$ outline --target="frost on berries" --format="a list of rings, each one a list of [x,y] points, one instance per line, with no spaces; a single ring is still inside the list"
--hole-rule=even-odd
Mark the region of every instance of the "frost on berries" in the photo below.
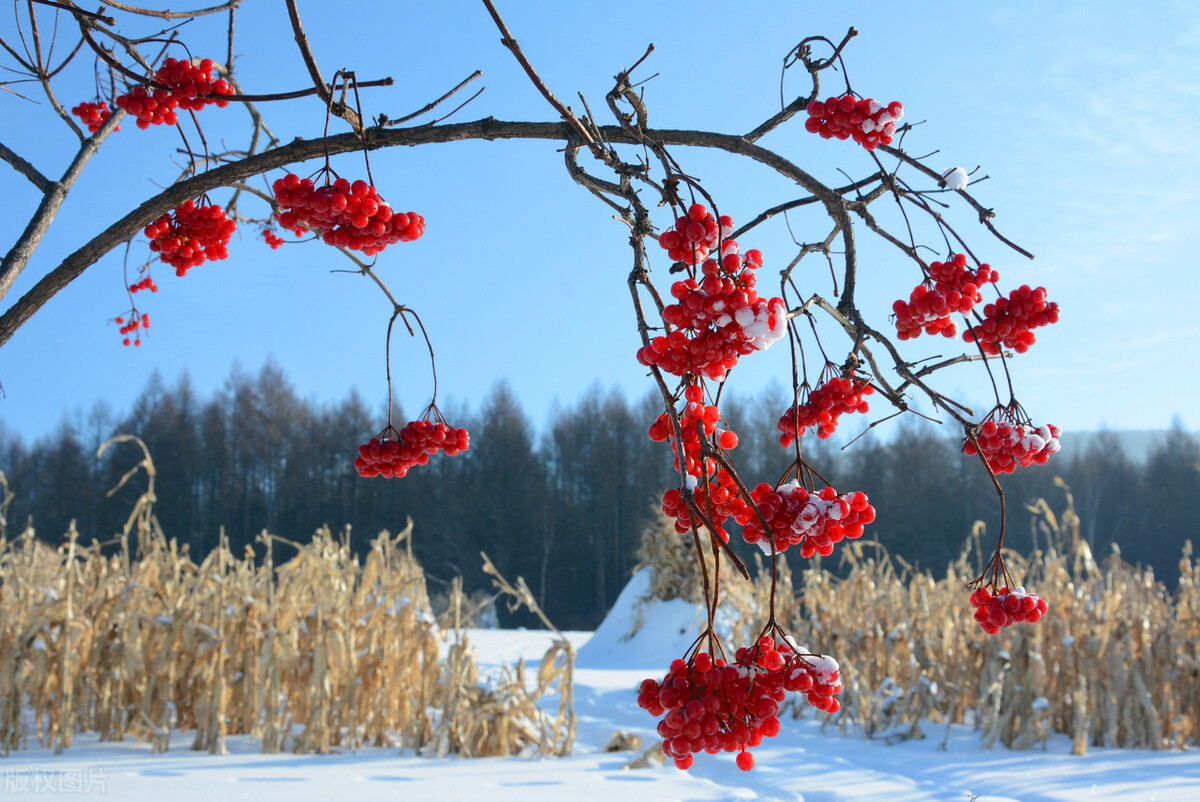
[[[166,214],[145,228],[144,233],[150,240],[150,249],[158,254],[163,262],[175,268],[177,276],[183,276],[190,269],[208,261],[215,261],[228,258],[229,252],[227,246],[236,228],[236,222],[227,216],[220,205],[197,205],[195,201],[189,199],[170,214]]]
[[[756,544],[765,554],[782,553],[792,546],[798,546],[801,556],[807,558],[817,554],[824,556],[832,554],[835,544],[844,539],[856,539],[862,536],[865,526],[875,520],[876,512],[865,493],[858,491],[840,495],[831,486],[814,493],[793,481],[775,488],[764,482],[751,491],[751,496],[769,527],[769,531],[763,528],[763,522],[748,504],[733,516],[743,527],[743,538],[749,543]]]
[[[1019,467],[1025,467],[1035,464],[1045,464],[1051,455],[1060,450],[1061,428],[1050,423],[1035,428],[1031,423],[1005,420],[987,420],[976,429],[974,443],[970,437],[965,438],[962,449],[964,454],[971,456],[981,453],[991,470],[997,474],[1011,474]]]
[[[455,428],[442,423],[429,420],[410,421],[398,433],[391,425],[378,435],[359,447],[359,454],[354,463],[356,469],[360,476],[367,477],[402,478],[414,466],[427,464],[431,455],[441,452],[451,457],[469,449],[469,432],[464,428]]]
[[[764,634],[752,647],[738,649],[732,663],[700,650],[688,659],[675,659],[661,681],[649,677],[641,682],[638,705],[655,717],[661,717],[657,729],[663,740],[662,750],[681,770],[692,767],[695,753],[737,752],[736,765],[743,770],[750,770],[755,762],[749,750],[758,747],[765,738],[775,737],[780,731],[779,710],[789,691],[804,694],[812,706],[833,714],[841,708],[836,697],[842,689],[838,664],[830,657],[811,654],[788,638],[777,640]]]
[[[380,197],[375,187],[362,180],[351,182],[342,178],[319,188],[311,181],[290,173],[274,182],[273,187],[276,203],[285,210],[278,215],[279,223],[285,228],[295,230],[303,228],[319,233],[325,243],[373,255],[382,251],[390,244],[413,241],[421,237],[425,229],[425,218],[414,212],[395,212],[389,204]]]
[[[1001,588],[994,594],[985,587],[979,587],[971,594],[970,601],[975,610],[974,617],[984,631],[989,634],[996,634],[1001,629],[1019,622],[1034,624],[1048,612],[1048,605],[1045,599],[1026,591],[1022,586],[1011,590],[1006,587]]]
[[[896,124],[904,115],[904,106],[898,101],[893,101],[885,106],[873,99],[859,99],[850,93],[837,97],[831,97],[824,101],[814,100],[806,107],[809,117],[805,123],[806,130],[826,138],[851,139],[870,151],[881,145],[892,145],[896,131]]]
[[[762,266],[762,254],[754,248],[742,254],[736,241],[725,239],[733,230],[733,220],[725,215],[719,221],[701,204],[693,204],[659,240],[671,259],[700,269],[700,275],[675,282],[670,291],[676,302],[663,309],[663,319],[672,329],[665,335],[656,337],[637,352],[637,359],[642,365],[655,366],[673,375],[682,376],[689,373],[718,381],[722,381],[743,355],[766,349],[786,334],[786,308],[782,298],[761,298],[755,287],[757,280],[756,270]]]
[[[211,59],[204,59],[195,64],[190,61],[168,58],[156,72],[154,78],[155,86],[140,86],[116,98],[116,105],[135,117],[137,128],[146,129],[153,125],[174,125],[178,123],[177,109],[197,111],[210,104],[223,107],[229,104],[226,97],[235,93],[233,86],[223,79],[212,80],[212,72],[216,65]]]

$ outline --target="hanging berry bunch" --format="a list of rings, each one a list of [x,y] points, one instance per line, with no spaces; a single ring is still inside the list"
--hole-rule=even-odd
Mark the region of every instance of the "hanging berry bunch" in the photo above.
[[[438,417],[436,421],[425,418],[409,422],[400,431],[389,425],[375,437],[359,447],[359,453],[354,463],[356,470],[360,476],[367,477],[402,478],[413,467],[427,464],[431,455],[441,452],[453,457],[469,448],[469,432],[463,428],[455,428],[447,425],[435,407],[425,413],[433,413]]]
[[[149,315],[140,312],[135,308],[124,315],[116,317],[113,322],[119,326],[118,332],[121,337],[123,346],[141,346],[141,332],[150,327]]]
[[[898,300],[893,304],[898,337],[902,340],[916,338],[923,332],[931,335],[940,334],[946,337],[955,337],[959,331],[951,316],[955,313],[968,315],[982,299],[980,288],[999,279],[999,273],[986,264],[982,264],[974,272],[967,267],[967,257],[963,254],[957,254],[945,262],[933,261],[929,267],[927,280],[913,290],[908,301]]]
[[[289,229],[306,228],[320,234],[327,244],[359,251],[367,255],[375,255],[391,244],[416,240],[424,234],[425,218],[414,212],[394,212],[391,206],[379,196],[375,187],[363,180],[349,181],[342,178],[318,188],[311,179],[302,179],[290,173],[274,182],[273,189],[276,202],[284,211],[278,217],[280,224]]]
[[[668,256],[674,261],[693,266],[699,265],[707,259],[710,253],[717,248],[718,242],[729,237],[734,229],[733,219],[728,216],[722,216],[719,221],[703,204],[693,204],[685,215],[680,216],[672,229],[665,231],[659,238],[659,245],[668,251]]]
[[[144,233],[151,241],[150,248],[165,263],[175,268],[177,276],[184,276],[188,270],[205,262],[226,259],[229,254],[227,246],[237,226],[220,205],[200,205],[189,199],[170,214],[166,214],[145,228]]]
[[[835,544],[845,538],[856,539],[862,536],[865,525],[875,521],[875,509],[862,491],[840,495],[830,486],[814,494],[794,480],[776,488],[763,482],[750,493],[758,509],[758,515],[748,505],[737,513],[734,518],[743,525],[743,538],[749,543],[756,544],[765,554],[782,553],[794,544],[798,546],[802,557],[808,558],[818,554],[825,556],[832,554]],[[762,525],[765,519],[769,530]]]
[[[816,428],[818,436],[823,439],[829,438],[836,431],[840,415],[852,413],[865,413],[869,411],[869,404],[864,397],[875,392],[868,379],[852,376],[848,378],[840,375],[840,370],[833,366],[827,366],[825,380],[808,394],[806,400],[788,409],[778,422],[777,428],[780,433],[780,445],[785,448],[791,447],[797,436],[802,436],[810,428]],[[802,397],[806,389],[806,384],[802,389]]]
[[[82,102],[71,109],[72,113],[80,118],[81,122],[88,127],[90,133],[96,133],[111,116],[111,112],[106,101],[101,100],[97,102]],[[114,130],[121,130],[119,126]]]
[[[779,711],[789,692],[803,693],[814,707],[832,713],[840,709],[836,696],[841,690],[839,666],[833,658],[811,654],[789,638],[778,641],[764,634],[752,647],[738,649],[732,663],[703,650],[673,661],[662,681],[649,678],[641,682],[638,705],[654,717],[661,717],[657,729],[663,740],[663,752],[682,770],[692,767],[695,753],[737,752],[736,765],[746,772],[754,767],[754,758],[750,750],[781,731]]]
[[[806,107],[809,117],[805,124],[806,130],[818,134],[824,138],[852,139],[868,150],[873,150],[880,145],[892,145],[896,131],[896,124],[904,115],[904,106],[898,101],[893,101],[885,106],[873,99],[858,99],[850,92],[838,97],[831,97],[824,101],[814,100]]]
[[[1001,629],[1016,623],[1037,623],[1048,611],[1048,603],[1036,594],[1028,593],[1022,586],[1011,590],[1007,587],[1002,587],[994,594],[985,587],[979,587],[971,594],[970,603],[976,608],[974,617],[984,631],[989,634],[996,634]]]
[[[147,275],[127,287],[130,294],[135,294],[140,291],[149,291],[153,293],[157,293],[158,287],[151,276]]]
[[[270,246],[272,250],[276,250],[282,245],[286,243],[284,239],[274,232],[274,230],[269,227],[262,229],[262,235],[265,242]]]
[[[451,457],[469,449],[469,434],[466,429],[449,426],[436,405],[437,382],[432,345],[419,316],[407,307],[397,306],[388,324],[385,354],[389,413],[388,423],[380,433],[359,447],[354,466],[361,477],[403,478],[412,467],[427,464],[431,455],[441,452]],[[414,337],[415,332],[408,320],[408,316],[412,317],[420,328],[428,347],[433,368],[433,400],[418,419],[408,423],[398,431],[392,424],[392,379],[390,369],[390,338],[395,321],[400,318]]]
[[[711,473],[715,465],[709,458],[702,468],[701,453],[701,433],[708,437],[716,435],[721,411],[714,405],[705,405],[702,385],[694,384],[686,387],[684,394],[685,405],[677,414],[684,446],[685,462],[683,469],[688,475],[699,478],[703,473]],[[649,429],[649,438],[655,442],[669,441],[675,458],[674,465],[676,470],[680,470],[679,454],[670,414],[664,412]],[[737,435],[732,432],[723,432],[721,436],[724,448],[734,448],[737,443]]]
[[[116,105],[135,117],[137,128],[146,129],[153,125],[174,125],[178,123],[177,109],[197,111],[212,103],[222,108],[228,105],[227,97],[236,93],[233,86],[223,79],[213,79],[211,74],[216,65],[211,59],[204,59],[195,64],[190,61],[168,58],[156,72],[154,79],[157,86],[137,86],[130,92],[116,97]]]
[[[678,302],[663,309],[663,321],[674,329],[638,350],[637,357],[642,365],[656,366],[673,375],[694,374],[718,381],[722,380],[743,355],[766,349],[786,334],[786,308],[781,298],[762,298],[754,288],[757,281],[756,270],[762,266],[762,254],[753,249],[742,255],[735,240],[722,240],[718,258],[710,257],[724,231],[732,232],[732,220],[724,216],[720,226],[703,204],[696,203],[677,221],[674,230],[664,233],[659,240],[671,258],[689,265],[700,265],[700,276],[678,281],[672,285],[671,294]]]
[[[1059,321],[1059,304],[1046,301],[1047,292],[1044,287],[1033,288],[1023,285],[1010,293],[1008,297],[1002,297],[984,307],[983,322],[964,332],[964,339],[968,342],[977,342],[985,354],[1000,354],[1001,346],[1011,348],[1018,353],[1024,353],[1036,340],[1033,330]]]
[[[721,468],[715,476],[702,483],[689,476],[686,489],[691,491],[694,502],[702,517],[693,518],[690,508],[680,488],[671,488],[664,492],[662,507],[664,514],[675,519],[674,529],[681,534],[691,531],[695,527],[706,526],[710,523],[715,534],[725,542],[729,541],[729,533],[723,528],[726,522],[746,509],[746,504],[742,499],[735,481],[729,472]]]
[[[264,240],[273,250],[277,250],[280,246],[289,242],[277,234],[272,225],[272,221],[268,220],[263,224],[262,235]],[[289,229],[291,233],[298,237],[302,237],[309,233],[308,229],[302,226],[297,223]],[[281,213],[275,212],[271,220],[278,221]]]
[[[994,474],[1012,474],[1019,467],[1027,467],[1034,464],[1045,464],[1053,454],[1060,450],[1061,429],[1053,423],[1035,427],[1017,404],[995,408],[991,415],[970,435],[964,438],[962,449],[964,454],[971,456],[981,454]]]

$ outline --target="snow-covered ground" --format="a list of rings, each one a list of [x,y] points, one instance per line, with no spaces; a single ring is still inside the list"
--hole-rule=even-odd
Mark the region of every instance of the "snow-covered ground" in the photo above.
[[[579,727],[576,754],[564,759],[427,759],[385,748],[322,756],[260,753],[250,737],[230,737],[227,756],[188,752],[189,736],[178,734],[169,753],[152,756],[148,745],[103,743],[84,735],[61,756],[40,748],[18,751],[0,760],[0,799],[29,800],[57,796],[102,796],[114,799],[195,802],[346,800],[477,800],[481,802],[632,800],[785,800],[813,802],[840,800],[976,800],[983,802],[1059,800],[1200,801],[1200,752],[1160,752],[1091,749],[1086,757],[1073,757],[1066,737],[1053,737],[1044,751],[981,750],[970,727],[953,728],[944,751],[940,749],[945,729],[931,726],[928,739],[893,744],[838,734],[810,712],[798,722],[785,717],[783,732],[756,749],[757,766],[751,772],[739,772],[730,755],[700,755],[688,773],[670,766],[626,770],[632,753],[604,753],[603,746],[617,729],[638,734],[652,744],[654,721],[634,704],[634,689],[645,676],[661,676],[669,660],[689,645],[696,632],[695,609],[681,601],[638,603],[645,577],[635,577],[597,633],[568,633],[579,650],[575,692]],[[483,675],[519,658],[538,661],[552,640],[544,631],[469,630],[468,638],[478,655]],[[627,637],[640,618],[637,634]]]

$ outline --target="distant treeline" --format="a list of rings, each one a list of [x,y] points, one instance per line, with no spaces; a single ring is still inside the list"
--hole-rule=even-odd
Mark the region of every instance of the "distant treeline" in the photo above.
[[[415,550],[434,591],[461,575],[468,591],[489,588],[479,568],[483,550],[510,579],[522,574],[558,626],[585,629],[597,625],[628,578],[642,532],[666,488],[675,484],[669,449],[648,439],[646,431],[662,407],[652,395],[635,402],[597,386],[554,414],[539,434],[508,385],[498,384],[477,410],[444,408],[451,423],[471,430],[470,451],[452,458],[440,455],[398,480],[359,478],[352,465],[359,444],[382,429],[386,410],[371,409],[356,393],[333,405],[317,405],[298,396],[281,369],[268,364],[255,375],[235,370],[222,390],[207,398],[198,396],[184,375],[172,387],[154,375],[127,415],[115,416],[102,405],[30,445],[0,422],[0,466],[15,497],[8,511],[8,535],[14,537],[31,517],[40,537],[57,543],[73,519],[84,540],[106,540],[121,528],[145,482],[137,478],[109,498],[105,495],[141,457],[135,445],[121,444],[96,459],[97,445],[118,432],[144,439],[159,470],[156,513],[167,535],[188,546],[197,561],[216,545],[222,527],[237,554],[263,531],[303,541],[319,526],[351,527],[353,542],[361,546],[383,529],[400,531],[409,515],[415,520]],[[1009,546],[1027,552],[1035,545],[1023,505],[1044,496],[1057,508],[1063,492],[1053,481],[1060,476],[1073,491],[1084,534],[1099,557],[1118,545],[1125,560],[1153,566],[1158,577],[1173,585],[1183,542],[1200,534],[1200,445],[1179,426],[1165,433],[1144,464],[1131,462],[1112,433],[1092,438],[1084,453],[1072,449],[1069,430],[1062,451],[1047,464],[1000,478],[1009,502]],[[807,434],[806,457],[839,491],[864,490],[879,512],[866,533],[911,564],[938,572],[957,556],[975,520],[984,520],[992,537],[999,529],[996,492],[978,460],[960,454],[961,435],[943,426],[897,423],[885,438],[871,432],[844,450]],[[779,446],[774,425],[790,400],[779,391],[748,399],[724,398],[721,411],[742,440],[732,454],[749,484],[778,480],[790,458]],[[844,416],[842,428],[860,432],[866,421]],[[502,613],[503,624],[529,623]]]

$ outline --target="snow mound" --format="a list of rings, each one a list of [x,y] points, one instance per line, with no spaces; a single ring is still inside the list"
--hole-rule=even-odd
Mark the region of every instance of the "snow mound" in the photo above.
[[[682,656],[704,628],[705,616],[702,606],[682,599],[662,600],[652,597],[649,590],[653,569],[644,566],[630,579],[604,620],[577,655],[576,664],[579,668],[600,669],[645,669],[652,673],[662,673],[674,658]]]

